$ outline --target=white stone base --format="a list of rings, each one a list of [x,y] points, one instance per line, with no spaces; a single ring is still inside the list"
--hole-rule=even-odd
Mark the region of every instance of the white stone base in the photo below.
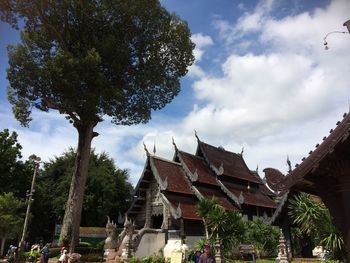
[[[181,239],[171,239],[170,241],[169,239],[163,250],[164,256],[166,258],[171,258],[172,252],[181,252]]]

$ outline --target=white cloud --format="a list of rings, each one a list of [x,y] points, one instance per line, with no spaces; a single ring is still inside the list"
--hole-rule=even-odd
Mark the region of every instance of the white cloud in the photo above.
[[[92,141],[97,152],[106,151],[113,157],[120,168],[130,168],[131,182],[136,183],[142,171],[146,154],[143,149],[143,141],[151,153],[155,142],[158,155],[171,159],[173,155],[172,136],[180,149],[194,153],[196,148],[195,129],[201,139],[213,145],[221,145],[234,152],[240,152],[242,146],[245,147],[245,158],[250,168],[254,170],[258,163],[261,170],[267,166],[273,166],[286,171],[285,159],[288,153],[293,163],[299,162],[303,154],[308,152],[328,131],[340,117],[342,112],[346,110],[349,96],[348,85],[350,78],[350,55],[348,51],[349,37],[344,35],[333,35],[329,38],[330,50],[324,51],[322,39],[326,32],[339,29],[343,31],[342,24],[347,18],[350,2],[343,0],[333,1],[325,8],[277,19],[273,17],[274,1],[261,2],[253,11],[244,13],[235,23],[224,20],[216,20],[216,25],[220,30],[222,43],[203,33],[193,35],[192,40],[197,44],[195,52],[196,62],[190,69],[189,74],[194,77],[193,90],[197,100],[191,111],[182,120],[174,119],[168,116],[156,118],[147,125],[125,126],[115,126],[106,121],[98,125],[96,129],[101,135]],[[35,113],[33,125],[34,129],[21,129],[8,112],[2,112],[0,128],[9,128],[19,133],[19,140],[23,147],[25,157],[33,153],[43,156],[45,160],[61,153],[70,146],[76,147],[77,135],[74,129],[62,116],[55,114]],[[203,69],[199,63],[211,59],[206,50],[214,45],[225,45],[229,55],[221,62],[220,74],[214,76]],[[237,47],[249,49],[253,43],[260,45],[262,49],[258,51],[251,51],[243,55],[236,52]],[[245,38],[253,32],[256,38]]]

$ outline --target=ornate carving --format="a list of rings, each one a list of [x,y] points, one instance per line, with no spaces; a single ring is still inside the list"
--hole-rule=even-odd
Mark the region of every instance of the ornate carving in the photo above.
[[[218,170],[217,169],[218,173],[216,174],[221,175],[224,173],[224,166],[222,161],[221,164]]]
[[[244,198],[244,197],[242,190],[238,198],[238,202],[241,204],[243,204],[245,199]]]
[[[179,203],[177,208],[175,212],[175,219],[178,219],[182,217],[182,212],[181,208],[180,203]]]
[[[117,246],[116,229],[116,224],[112,221],[110,220],[109,216],[107,216],[108,220],[106,226],[107,237],[105,241],[105,249],[115,249]]]
[[[194,172],[192,175],[192,181],[197,181],[198,179],[198,171],[196,168]]]

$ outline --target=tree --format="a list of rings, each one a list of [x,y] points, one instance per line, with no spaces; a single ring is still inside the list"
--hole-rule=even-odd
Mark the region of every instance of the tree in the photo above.
[[[90,160],[85,194],[83,204],[81,226],[92,226],[101,227],[105,226],[107,214],[113,218],[117,218],[119,213],[123,214],[129,207],[132,197],[132,185],[127,181],[128,177],[127,171],[119,169],[115,166],[114,161],[105,153],[97,154],[92,151]],[[46,240],[52,238],[52,233],[55,223],[62,222],[64,214],[64,205],[68,196],[70,181],[73,173],[76,151],[72,149],[44,164],[44,169],[38,179],[33,207],[33,215],[34,219],[31,225],[30,239],[33,241],[38,238]]]
[[[245,226],[244,243],[249,244],[253,244],[257,253],[258,257],[270,255],[276,255],[279,238],[279,231],[275,228],[265,223],[260,219],[252,221],[248,221],[244,222]]]
[[[4,246],[7,239],[12,238],[18,237],[22,231],[24,215],[23,208],[25,203],[14,197],[13,193],[3,193],[0,197],[0,227],[1,247],[0,256],[3,255],[4,250]]]
[[[22,147],[17,140],[17,133],[15,132],[10,133],[8,129],[4,129],[3,131],[0,131],[0,193],[11,192],[17,197],[21,198],[25,197],[26,190],[30,187],[30,182],[32,171],[30,167],[25,163],[20,160],[22,157],[21,153]]]
[[[316,245],[320,245],[324,247],[332,253],[328,256],[339,259],[344,259],[344,244],[343,239],[341,235],[332,222],[332,218],[328,210],[323,203],[315,201],[309,194],[305,193],[301,193],[291,198],[289,208],[290,209],[289,214],[294,222],[300,229],[301,233],[308,236],[312,236]]]
[[[222,206],[218,204],[217,200],[214,197],[210,199],[204,197],[198,202],[197,207],[197,211],[198,215],[202,217],[205,228],[206,235],[206,239],[211,241],[213,244],[218,238],[221,242],[224,253],[230,253],[232,247],[236,246],[239,242],[244,233],[244,224],[242,220],[239,212],[233,211],[226,211]]]
[[[202,198],[198,203],[196,206],[197,212],[197,213],[202,219],[205,230],[205,233],[206,239],[209,239],[209,237],[208,222],[210,213],[214,210],[219,206],[215,198],[210,198],[212,199],[206,198]]]
[[[22,125],[28,125],[32,108],[46,111],[53,109],[66,116],[78,131],[78,144],[74,170],[67,202],[62,230],[66,240],[70,240],[70,248],[72,252],[78,240],[82,206],[92,139],[99,134],[94,132],[94,128],[106,116],[111,116],[114,123],[128,125],[147,122],[151,117],[151,111],[161,109],[180,92],[180,78],[187,73],[187,67],[192,64],[194,58],[192,53],[194,46],[190,39],[190,32],[186,23],[180,20],[176,15],[168,13],[157,0],[63,1],[35,0],[29,1],[5,0],[0,2],[0,18],[18,28],[18,19],[24,22],[20,45],[8,47],[9,65],[7,73],[10,84],[8,88],[9,100],[13,107],[13,113]]]

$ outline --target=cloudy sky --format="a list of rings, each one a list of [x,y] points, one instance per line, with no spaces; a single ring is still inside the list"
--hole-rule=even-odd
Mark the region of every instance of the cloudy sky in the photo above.
[[[119,167],[130,171],[130,181],[135,184],[140,176],[145,162],[144,141],[151,152],[156,144],[156,155],[171,159],[174,153],[171,141],[172,136],[180,149],[194,153],[196,148],[195,129],[202,141],[239,153],[244,146],[244,157],[250,170],[258,166],[261,177],[263,168],[272,167],[287,171],[286,158],[288,154],[294,167],[322,139],[349,108],[350,88],[350,34],[333,34],[328,37],[329,50],[324,50],[323,37],[333,30],[346,31],[342,24],[350,18],[350,0],[281,1],[183,0],[161,0],[162,4],[169,10],[176,13],[189,24],[192,34],[192,39],[196,44],[195,54],[196,60],[186,77],[182,79],[182,90],[179,96],[162,110],[154,112],[152,120],[148,124],[125,127],[112,125],[108,118],[95,129],[101,134],[93,140],[93,146],[98,152],[107,151]],[[34,152],[46,161],[77,145],[77,133],[65,119],[56,112],[43,113],[38,111],[33,111],[33,120],[29,128],[22,128],[13,117],[6,95],[7,44],[18,42],[19,33],[11,29],[5,24],[0,24],[0,130],[7,128],[20,134],[18,140],[22,144],[24,159]]]

